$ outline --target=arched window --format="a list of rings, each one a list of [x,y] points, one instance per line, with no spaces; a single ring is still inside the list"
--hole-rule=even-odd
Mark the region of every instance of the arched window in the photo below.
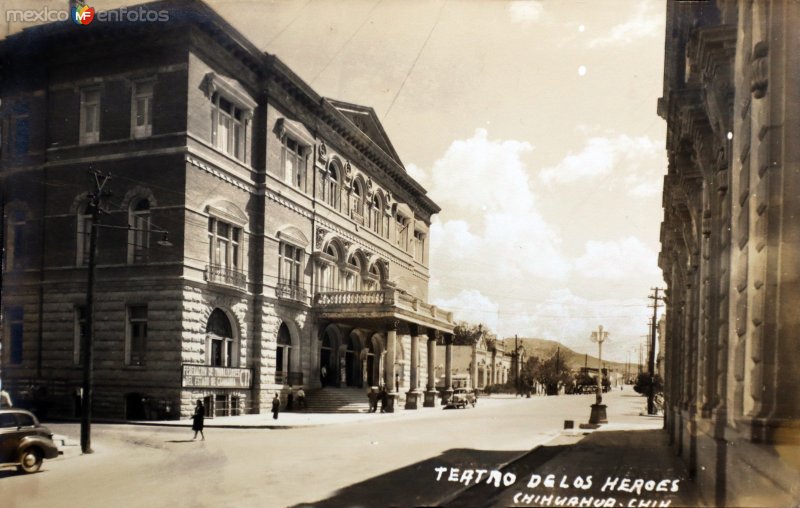
[[[321,291],[334,291],[338,290],[338,268],[337,264],[339,260],[339,256],[338,251],[333,244],[329,244],[325,250],[326,254],[334,259],[334,264],[324,263],[322,269],[322,276],[321,280],[322,286]]]
[[[288,328],[285,323],[281,323],[278,333],[276,351],[276,365],[275,382],[278,384],[283,384],[287,382],[291,368],[291,336]]]
[[[150,203],[148,199],[144,198],[133,201],[129,210],[129,225],[130,227],[128,245],[128,263],[139,263],[146,262],[149,249],[150,235]]]
[[[370,214],[370,228],[377,234],[381,236],[383,235],[383,200],[377,192],[372,199]]]
[[[211,366],[231,367],[236,365],[236,352],[234,346],[233,330],[230,322],[227,316],[222,310],[217,308],[211,314],[208,320],[206,329],[207,349],[209,353],[208,362]]]
[[[358,255],[354,254],[348,260],[348,267],[349,269],[346,276],[347,280],[346,290],[351,291],[357,291],[361,290],[361,268],[362,264]]]
[[[362,181],[358,179],[353,183],[353,189],[352,218],[363,226],[365,221],[364,216],[364,193]]]
[[[338,209],[339,198],[339,194],[340,172],[336,164],[332,163],[329,167],[329,171],[326,182],[326,202],[332,207]]]

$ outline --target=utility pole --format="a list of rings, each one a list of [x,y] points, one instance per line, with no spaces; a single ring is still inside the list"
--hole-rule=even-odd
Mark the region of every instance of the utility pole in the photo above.
[[[518,336],[519,335],[515,334],[515,347],[514,351],[515,365],[515,381],[517,394],[521,393],[520,392],[520,379],[522,371],[521,368],[518,347]]]
[[[657,314],[657,309],[662,306],[657,303],[664,298],[659,296],[660,288],[651,288],[654,294],[647,297],[653,300],[652,306],[653,312],[651,323],[650,345],[648,359],[648,373],[650,382],[648,392],[648,400],[647,405],[648,415],[656,415],[656,410],[654,402],[655,391],[654,387],[655,373],[656,338]]]
[[[81,418],[80,437],[82,453],[87,454],[92,453],[91,442],[91,423],[92,407],[93,371],[94,309],[94,291],[96,272],[96,250],[101,210],[100,206],[101,198],[109,196],[110,192],[103,190],[111,177],[96,171],[90,171],[90,175],[94,178],[95,190],[89,193],[89,208],[91,215],[90,238],[87,269],[88,275],[86,301],[86,335],[82,350],[83,370],[83,382],[81,406]]]
[[[598,330],[591,333],[591,340],[598,343],[599,350],[598,361],[597,391],[596,396],[596,404],[591,405],[591,412],[589,422],[590,425],[595,425],[603,423],[607,423],[606,406],[602,404],[602,343],[608,338],[609,332],[604,330],[602,325],[598,325]]]

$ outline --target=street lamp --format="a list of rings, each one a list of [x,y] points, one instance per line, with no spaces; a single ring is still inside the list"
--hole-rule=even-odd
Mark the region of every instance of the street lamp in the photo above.
[[[591,411],[589,424],[595,424],[607,423],[606,406],[602,404],[602,344],[608,337],[608,332],[603,330],[603,326],[599,325],[597,331],[592,332],[591,336],[591,340],[598,343],[599,350],[598,361],[598,373],[597,382],[596,403],[591,406]]]

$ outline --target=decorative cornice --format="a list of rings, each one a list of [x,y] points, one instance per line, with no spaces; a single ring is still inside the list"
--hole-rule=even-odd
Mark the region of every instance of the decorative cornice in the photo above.
[[[204,161],[191,154],[186,154],[185,159],[186,162],[232,185],[246,192],[252,193],[256,193],[256,187],[236,177],[231,175],[226,171],[206,161]]]
[[[312,219],[313,215],[311,212],[289,200],[269,189],[265,188],[264,190],[264,194],[267,198],[308,219]]]

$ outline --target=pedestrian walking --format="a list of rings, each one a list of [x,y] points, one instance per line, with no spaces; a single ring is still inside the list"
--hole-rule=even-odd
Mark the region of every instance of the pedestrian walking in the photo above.
[[[198,399],[194,412],[193,416],[193,420],[192,429],[195,433],[193,439],[196,439],[199,431],[200,434],[203,441],[204,439],[204,435],[203,431],[204,427],[204,418],[205,408],[201,399]]]
[[[324,387],[326,384],[327,373],[327,369],[325,365],[322,365],[320,369],[320,375],[321,387],[325,388]]]
[[[369,412],[377,412],[378,394],[375,390],[375,387],[371,387],[367,395],[369,402]]]
[[[278,393],[275,393],[275,395],[272,402],[272,407],[273,419],[277,420],[278,418],[279,411],[280,407],[280,399]]]
[[[292,411],[294,408],[294,395],[293,390],[291,385],[289,385],[289,391],[287,395],[287,398],[286,411]]]
[[[306,409],[306,404],[305,393],[302,387],[302,385],[297,391],[296,395],[298,408],[299,410],[302,406],[302,409]]]

